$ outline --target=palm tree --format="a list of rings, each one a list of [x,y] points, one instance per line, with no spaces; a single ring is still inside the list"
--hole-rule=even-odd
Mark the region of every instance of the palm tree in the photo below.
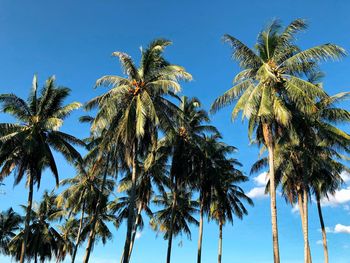
[[[177,116],[175,124],[175,129],[169,130],[159,142],[159,151],[163,153],[171,158],[171,164],[169,177],[170,181],[170,185],[168,186],[171,190],[174,197],[173,200],[172,216],[170,220],[169,231],[169,240],[172,241],[172,224],[174,224],[175,218],[175,212],[178,192],[184,191],[185,187],[198,188],[198,183],[195,184],[196,179],[199,182],[200,171],[202,171],[198,165],[201,161],[202,155],[202,144],[204,134],[219,134],[215,127],[208,124],[210,120],[206,112],[200,108],[201,104],[197,98],[188,98],[185,96],[181,98],[181,102],[179,107],[181,110],[181,114]],[[200,250],[202,237],[203,221],[203,209],[201,209],[200,227],[198,244],[199,248],[198,256],[200,259]],[[171,249],[169,249],[167,257],[169,262],[171,255]]]
[[[66,257],[68,253],[69,255],[73,256],[73,252],[75,247],[74,244],[74,240],[75,240],[78,233],[79,224],[79,220],[73,217],[69,217],[71,218],[66,219],[64,223],[58,226],[60,233],[61,238],[58,243],[58,253],[56,262],[58,263],[59,262],[64,261],[65,257]]]
[[[311,263],[311,256],[308,238],[308,200],[310,195],[314,192],[318,205],[318,209],[323,238],[324,247],[325,261],[328,262],[328,256],[326,236],[320,202],[321,196],[328,196],[329,193],[334,193],[342,182],[340,174],[343,171],[348,169],[338,161],[342,156],[337,152],[342,151],[348,152],[349,148],[350,136],[335,126],[336,123],[347,123],[350,119],[350,113],[343,109],[335,107],[335,103],[345,99],[350,93],[341,93],[334,96],[324,98],[315,103],[318,110],[310,114],[305,114],[294,109],[293,124],[293,129],[286,131],[287,135],[284,140],[284,143],[275,148],[276,182],[282,182],[282,192],[288,201],[293,204],[298,201],[303,231],[304,240],[305,260]],[[255,171],[267,165],[266,158],[256,163],[253,169]]]
[[[298,109],[305,112],[311,112],[314,108],[314,99],[318,97],[325,97],[326,95],[320,87],[311,83],[304,79],[305,73],[313,70],[317,62],[330,59],[339,59],[345,55],[345,49],[333,44],[326,44],[310,48],[302,51],[294,44],[295,34],[300,31],[305,29],[307,25],[304,20],[297,19],[282,30],[280,22],[274,21],[258,35],[258,40],[254,51],[232,36],[226,34],[223,39],[232,45],[233,51],[232,57],[238,61],[242,70],[234,79],[234,86],[216,99],[212,106],[212,113],[238,99],[232,113],[232,118],[236,117],[240,111],[249,120],[248,129],[249,137],[256,129],[256,138],[265,145],[268,151],[269,164],[270,196],[274,262],[280,263],[277,221],[276,198],[276,188],[274,166],[274,149],[279,130],[289,126],[291,121],[292,113],[287,106],[289,102],[295,104]]]
[[[52,151],[53,149],[61,153],[69,161],[81,160],[80,154],[76,151],[72,145],[77,145],[84,146],[83,142],[73,136],[63,132],[59,131],[65,118],[74,110],[80,107],[80,103],[74,102],[67,105],[63,106],[63,102],[70,92],[69,88],[61,87],[55,87],[54,77],[49,78],[42,89],[39,98],[37,92],[38,87],[36,75],[34,76],[32,90],[27,102],[13,94],[4,94],[0,95],[1,108],[3,112],[10,114],[17,119],[19,123],[14,124],[6,123],[1,123],[0,141],[2,142],[0,153],[1,177],[8,176],[16,167],[15,174],[15,184],[19,184],[25,173],[27,176],[27,184],[29,188],[27,211],[25,221],[24,237],[21,252],[20,262],[23,263],[29,232],[28,232],[30,221],[30,212],[32,208],[33,188],[35,182],[39,189],[42,171],[47,167],[51,170],[58,186],[58,171]]]
[[[243,175],[241,171],[238,170],[234,167],[239,163],[234,159],[222,159],[217,161],[214,172],[216,179],[214,183],[211,203],[210,204],[210,218],[218,222],[219,226],[219,240],[218,259],[218,263],[221,263],[222,253],[222,229],[227,220],[233,224],[233,217],[236,216],[240,219],[245,215],[249,214],[244,205],[246,201],[249,205],[253,205],[252,199],[245,195],[244,190],[236,184],[248,181],[247,177]],[[230,151],[230,149],[225,149],[226,145],[220,145],[217,151],[220,156],[220,151],[225,154],[225,151]]]
[[[130,260],[133,247],[138,229],[142,230],[143,226],[143,219],[141,214],[144,210],[150,219],[153,215],[153,214],[149,206],[154,194],[154,185],[157,189],[159,193],[165,193],[164,186],[168,185],[168,171],[166,163],[169,160],[167,155],[156,150],[148,155],[147,158],[138,165],[139,170],[138,171],[139,176],[136,188],[136,196],[137,212],[135,221],[132,232],[132,236],[129,254],[129,260]],[[127,218],[126,213],[130,204],[130,199],[127,197],[116,198],[111,209],[116,213],[118,213],[118,223]],[[130,171],[121,181],[119,187],[119,191],[126,192],[130,191],[131,179]]]
[[[96,196],[98,182],[97,181],[96,177],[93,177],[86,172],[84,166],[77,166],[78,173],[75,177],[62,180],[60,183],[61,186],[69,185],[69,187],[62,191],[58,196],[57,200],[58,206],[69,212],[69,213],[74,215],[80,213],[79,224],[75,237],[75,241],[73,245],[72,259],[72,263],[75,263],[76,254],[79,246],[83,240],[81,235],[84,228],[87,222],[86,218],[86,214],[88,207],[92,207]]]
[[[5,255],[8,255],[9,253],[8,245],[11,239],[16,235],[16,231],[20,231],[20,225],[22,222],[22,217],[18,214],[11,208],[10,208],[6,211],[4,211],[0,213],[0,252]]]
[[[63,215],[63,211],[56,206],[56,195],[45,191],[41,201],[31,212],[31,223],[29,226],[29,236],[27,246],[26,245],[25,257],[29,259],[34,259],[34,262],[37,262],[39,258],[41,262],[51,259],[54,254],[57,258],[59,254],[59,246],[63,241],[63,240],[60,234],[52,225],[52,223],[58,220]],[[23,239],[25,236],[25,232],[21,231],[13,238],[9,244],[10,253],[19,261],[22,256],[22,247]],[[26,211],[27,207],[23,206]]]
[[[196,167],[194,169],[198,171],[199,174],[195,183],[196,187],[199,191],[200,213],[200,219],[199,234],[198,245],[197,262],[201,262],[202,239],[203,235],[203,217],[204,213],[210,215],[210,207],[213,200],[213,191],[218,179],[217,178],[221,175],[222,169],[221,171],[222,165],[229,161],[226,155],[233,153],[237,148],[230,146],[218,141],[221,137],[221,135],[217,133],[210,136],[204,135],[201,143],[200,150],[201,151],[198,155],[198,159],[195,163]],[[231,167],[233,172],[239,172],[233,165],[238,165],[238,166],[242,165],[233,159],[229,159],[232,161],[232,167]]]
[[[170,263],[170,259],[172,244],[172,240],[173,236],[177,236],[183,232],[191,239],[191,232],[188,223],[198,225],[198,221],[193,217],[193,214],[198,212],[198,202],[193,200],[192,199],[192,193],[189,191],[182,191],[177,192],[176,198],[177,198],[176,204],[174,210],[174,204],[173,200],[175,197],[173,193],[165,193],[161,195],[155,197],[153,202],[157,205],[164,207],[164,208],[156,212],[154,216],[151,220],[151,226],[156,230],[164,233],[164,239],[168,239],[168,243],[166,263]]]
[[[151,42],[148,48],[141,51],[141,62],[138,69],[132,59],[127,54],[115,51],[112,55],[119,58],[123,68],[126,77],[114,76],[105,76],[96,81],[96,86],[104,85],[112,88],[106,93],[92,100],[87,104],[87,108],[99,107],[98,114],[92,124],[92,131],[96,133],[107,128],[110,132],[110,136],[105,137],[106,142],[117,144],[122,144],[125,153],[126,161],[132,172],[132,184],[130,194],[130,203],[125,244],[124,249],[124,256],[123,263],[129,263],[129,254],[135,214],[137,170],[139,159],[150,147],[154,147],[157,140],[157,129],[165,131],[172,128],[172,117],[179,109],[165,97],[167,95],[174,96],[174,93],[180,90],[179,80],[183,79],[187,80],[191,79],[191,75],[186,72],[182,67],[171,64],[164,59],[163,54],[164,48],[172,43],[163,39],[158,39]]]
[[[61,185],[71,185],[58,196],[58,205],[63,208],[71,214],[80,214],[79,225],[77,229],[72,256],[72,262],[75,261],[76,256],[79,245],[87,238],[87,233],[91,234],[88,239],[88,243],[86,251],[85,260],[87,262],[90,256],[91,251],[96,235],[99,235],[99,225],[104,228],[104,223],[99,220],[112,220],[112,216],[106,213],[105,195],[112,191],[114,185],[113,181],[107,178],[107,171],[109,160],[100,158],[96,161],[94,158],[94,150],[93,148],[84,159],[84,165],[79,165],[76,167],[78,172],[74,178],[66,179],[61,182]],[[108,229],[101,232],[105,240],[109,238],[109,230]]]

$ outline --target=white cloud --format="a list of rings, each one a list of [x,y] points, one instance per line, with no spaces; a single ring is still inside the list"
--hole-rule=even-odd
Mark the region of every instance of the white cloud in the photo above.
[[[325,231],[328,233],[338,234],[339,233],[343,233],[350,234],[350,226],[348,226],[340,224],[336,224],[334,228],[329,227],[325,227]],[[318,230],[321,231],[321,229]]]
[[[251,189],[247,194],[248,197],[253,198],[265,198],[269,196],[265,194],[265,187],[255,187]]]
[[[253,181],[256,186],[257,187],[253,187],[247,194],[250,198],[265,198],[269,196],[266,194],[265,193],[265,188],[268,181],[268,173],[266,172],[264,172],[253,178]]]
[[[334,229],[334,233],[343,233],[350,234],[350,226],[346,226],[341,224],[337,224]]]
[[[350,180],[350,173],[346,171],[342,171],[340,175],[344,182],[349,182]]]
[[[257,186],[266,186],[266,185],[268,181],[268,173],[266,172],[264,172],[258,175],[258,176],[253,178],[253,180]]]
[[[136,232],[135,239],[137,239],[141,238],[142,234],[142,232]]]
[[[321,240],[317,240],[316,243],[318,245],[322,245],[323,243],[323,241]]]
[[[346,187],[348,188],[341,189],[336,191],[334,195],[330,195],[328,199],[326,198],[324,198],[321,200],[322,206],[337,206],[343,204],[344,204],[350,201],[350,186]]]

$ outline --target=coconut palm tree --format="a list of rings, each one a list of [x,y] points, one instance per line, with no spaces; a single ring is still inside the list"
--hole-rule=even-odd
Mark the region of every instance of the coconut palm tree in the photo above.
[[[314,98],[326,96],[322,88],[307,81],[304,74],[313,70],[319,61],[339,59],[345,55],[345,49],[333,44],[325,44],[304,50],[300,50],[294,43],[296,33],[308,27],[303,19],[296,19],[283,29],[280,22],[276,20],[266,27],[258,36],[258,40],[254,50],[248,47],[233,36],[225,35],[224,40],[232,45],[233,51],[232,57],[238,61],[242,70],[234,79],[234,86],[216,99],[212,106],[212,113],[238,99],[232,113],[232,118],[236,118],[240,111],[249,120],[248,129],[250,137],[255,129],[258,141],[266,146],[268,152],[269,164],[270,198],[274,262],[280,263],[277,222],[276,199],[276,188],[274,166],[274,149],[279,130],[290,126],[292,115],[286,104],[293,103],[300,111],[309,112],[315,110]]]
[[[59,225],[58,228],[61,238],[58,243],[58,253],[56,263],[60,262],[64,261],[64,260],[68,254],[72,256],[73,256],[73,252],[75,247],[74,245],[74,241],[76,238],[78,233],[79,225],[79,220],[73,217],[69,217],[71,218],[66,219],[64,223]]]
[[[155,148],[155,151],[148,155],[144,161],[138,165],[139,170],[138,171],[139,176],[136,188],[136,200],[137,212],[132,232],[132,237],[129,254],[129,260],[130,260],[133,247],[138,230],[142,230],[144,224],[143,223],[142,212],[144,211],[150,219],[153,215],[153,214],[149,206],[154,194],[154,187],[156,187],[159,193],[165,193],[164,186],[169,185],[168,180],[168,173],[167,164],[168,158],[167,154],[159,152]],[[127,197],[121,197],[116,199],[111,209],[117,213],[118,213],[118,221],[119,223],[126,218],[125,216],[130,204],[130,199]],[[131,179],[130,171],[121,181],[119,185],[119,191],[128,193],[130,191]]]
[[[126,77],[114,76],[105,76],[96,81],[96,86],[107,86],[111,88],[108,92],[90,101],[87,105],[88,109],[95,107],[99,108],[97,115],[92,124],[92,131],[96,133],[107,128],[110,132],[110,136],[106,136],[105,140],[110,143],[114,143],[122,144],[125,153],[126,161],[132,172],[132,181],[129,212],[127,223],[127,230],[124,251],[124,257],[123,262],[128,263],[132,232],[135,217],[137,169],[140,157],[149,151],[150,147],[154,147],[157,140],[157,129],[165,131],[173,127],[172,116],[178,112],[178,108],[165,97],[167,95],[174,96],[174,94],[180,90],[179,80],[183,79],[187,80],[191,79],[191,75],[186,72],[182,67],[171,64],[163,58],[163,54],[164,48],[172,43],[163,39],[158,39],[151,42],[147,49],[141,51],[141,61],[139,69],[127,54],[115,51],[112,55],[119,58],[123,68]]]
[[[63,241],[60,233],[51,225],[63,215],[63,211],[56,206],[56,195],[45,191],[40,202],[31,212],[31,223],[29,226],[29,235],[28,242],[26,247],[25,256],[28,260],[34,260],[34,262],[44,262],[51,259],[54,256],[58,257],[59,251],[58,247]],[[21,231],[13,238],[9,244],[10,253],[13,255],[16,260],[20,260],[22,253],[22,247],[23,239],[25,236],[25,232]],[[26,211],[27,207],[23,206]]]
[[[21,230],[20,229],[20,225],[23,221],[21,216],[15,212],[12,208],[9,208],[9,209],[0,213],[0,252],[5,255],[8,255],[9,253],[8,245],[11,239],[16,236],[16,232]]]
[[[241,219],[248,214],[243,202],[247,202],[249,205],[253,205],[252,201],[237,184],[248,181],[248,178],[235,168],[238,162],[234,159],[222,159],[217,162],[217,166],[213,169],[216,179],[212,191],[212,199],[210,205],[210,218],[216,221],[219,225],[219,238],[218,259],[218,263],[221,263],[222,255],[222,234],[223,226],[227,221],[233,223],[233,217],[235,216]],[[227,151],[227,149],[219,149],[218,152],[223,151]],[[224,148],[228,146],[220,145],[220,148]]]
[[[72,262],[74,262],[79,245],[87,238],[87,233],[90,233],[85,258],[86,262],[88,261],[95,238],[96,235],[99,235],[99,225],[104,228],[104,223],[98,220],[112,220],[112,215],[106,214],[105,195],[111,192],[114,186],[114,181],[108,178],[107,177],[107,164],[110,160],[101,158],[93,162],[94,150],[93,148],[88,155],[84,159],[84,166],[80,165],[77,166],[78,173],[75,177],[63,180],[60,185],[71,185],[58,196],[58,205],[63,208],[71,214],[75,215],[80,213],[79,226],[75,238],[74,246],[72,254]],[[106,237],[103,241],[107,240],[110,231],[102,231]]]
[[[27,184],[29,188],[27,211],[25,221],[24,235],[20,262],[24,263],[24,255],[29,233],[28,230],[30,222],[30,212],[32,207],[33,189],[34,183],[40,188],[40,183],[42,171],[47,167],[51,170],[58,186],[58,171],[52,151],[53,149],[61,153],[70,162],[81,160],[80,154],[72,145],[77,145],[84,146],[83,142],[75,137],[66,133],[59,131],[65,118],[74,110],[80,107],[80,103],[74,102],[63,106],[63,102],[68,96],[70,92],[69,88],[55,86],[55,78],[51,77],[47,80],[38,97],[38,86],[36,77],[34,75],[32,89],[27,102],[13,94],[4,94],[0,95],[1,110],[11,115],[17,119],[19,123],[1,123],[0,141],[2,142],[0,153],[1,179],[15,171],[15,184],[19,183],[25,174],[27,175]]]
[[[326,236],[320,202],[321,197],[335,192],[342,182],[340,172],[349,169],[338,161],[343,158],[339,151],[349,152],[349,143],[350,136],[334,125],[338,123],[347,123],[350,119],[350,113],[344,109],[338,108],[335,104],[346,98],[350,94],[346,93],[341,93],[334,96],[324,98],[315,103],[318,110],[308,114],[303,113],[293,109],[294,114],[293,119],[293,129],[285,132],[289,134],[285,138],[284,143],[275,147],[276,163],[276,182],[282,182],[282,192],[288,201],[292,204],[298,202],[303,229],[305,258],[306,262],[311,262],[311,255],[308,238],[308,204],[309,196],[314,192],[318,205],[318,209],[324,244],[325,261],[328,261],[328,256]],[[253,170],[267,165],[267,159],[258,161]]]
[[[229,161],[227,155],[232,154],[236,149],[235,147],[226,145],[218,140],[222,138],[220,134],[216,133],[216,134],[209,136],[203,134],[203,139],[201,143],[200,149],[200,153],[198,155],[198,159],[195,163],[195,170],[198,171],[198,176],[196,181],[195,179],[195,185],[199,192],[200,212],[200,217],[199,234],[198,245],[197,262],[201,262],[202,239],[203,235],[203,217],[204,213],[208,215],[210,214],[210,208],[212,201],[213,195],[213,191],[221,172],[222,165]],[[239,166],[242,165],[233,159],[229,159],[232,163],[232,172],[233,171],[239,172],[233,165]]]
[[[174,224],[175,218],[177,195],[178,191],[184,191],[185,188],[190,187],[194,189],[200,186],[195,181],[199,182],[200,171],[202,171],[199,166],[199,164],[203,155],[201,148],[204,134],[218,134],[217,129],[213,126],[208,124],[210,120],[207,113],[202,109],[200,101],[196,98],[188,98],[185,96],[181,98],[181,102],[179,107],[181,110],[180,115],[177,116],[175,124],[175,129],[169,130],[162,139],[158,142],[159,151],[167,155],[171,160],[171,164],[169,176],[170,182],[168,186],[171,190],[173,194],[173,208],[172,219],[170,219],[169,234],[169,240],[172,241],[172,224]],[[200,249],[202,240],[203,218],[203,209],[201,209],[200,227],[198,245],[199,247],[198,258],[200,258]],[[167,256],[169,262],[171,256],[169,253]],[[171,249],[167,251],[170,253]]]
[[[161,195],[156,196],[153,201],[155,205],[162,206],[164,208],[156,212],[154,216],[151,220],[151,226],[156,230],[164,233],[164,239],[168,239],[168,243],[166,263],[170,263],[170,259],[172,244],[172,238],[180,234],[185,233],[189,239],[191,236],[191,232],[188,224],[193,224],[198,225],[198,221],[193,217],[193,214],[198,212],[198,201],[192,200],[192,193],[189,191],[183,191],[178,191],[176,196],[177,200],[175,204],[175,210],[173,199],[175,198],[173,193],[165,193]]]

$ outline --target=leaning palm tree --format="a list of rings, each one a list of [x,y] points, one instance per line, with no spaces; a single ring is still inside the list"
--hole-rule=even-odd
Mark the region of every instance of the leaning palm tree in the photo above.
[[[177,193],[177,200],[175,210],[173,209],[174,205],[173,198],[174,200],[174,193],[164,193],[161,195],[155,197],[154,200],[155,205],[163,206],[164,208],[156,212],[154,216],[150,221],[152,228],[156,230],[164,233],[164,239],[168,239],[168,243],[166,263],[170,263],[170,259],[172,244],[172,238],[184,232],[191,239],[191,232],[188,224],[193,224],[198,225],[198,221],[193,217],[193,214],[198,212],[198,202],[192,199],[192,193],[189,191],[182,191]]]
[[[16,232],[20,230],[20,225],[22,222],[22,217],[18,214],[11,208],[9,208],[9,209],[0,213],[0,250],[1,254],[8,255],[9,253],[8,245],[11,239],[16,236]]]
[[[147,49],[141,51],[141,61],[139,69],[127,54],[119,52],[114,52],[113,55],[119,58],[123,68],[126,77],[114,76],[105,76],[96,81],[96,86],[106,86],[111,88],[108,92],[90,101],[87,105],[88,109],[95,107],[99,107],[97,115],[92,124],[92,130],[95,134],[107,128],[109,136],[105,136],[105,141],[110,144],[121,144],[124,150],[127,163],[132,173],[132,183],[130,193],[130,203],[125,244],[124,249],[124,257],[123,262],[128,263],[129,259],[128,254],[130,250],[132,231],[135,215],[137,171],[137,167],[140,157],[148,152],[150,148],[154,147],[157,140],[157,129],[165,131],[173,127],[172,116],[178,112],[178,107],[164,97],[168,95],[172,96],[180,90],[179,79],[191,80],[191,76],[182,67],[171,64],[163,58],[163,54],[164,48],[172,43],[163,39],[153,40]]]
[[[1,110],[11,115],[17,119],[19,123],[0,123],[0,138],[1,144],[0,153],[1,179],[15,171],[15,184],[19,183],[25,174],[27,175],[27,184],[29,188],[27,211],[25,221],[24,237],[21,252],[20,262],[23,263],[29,232],[28,232],[30,221],[30,212],[32,208],[33,188],[35,183],[39,188],[42,172],[47,167],[51,170],[58,186],[58,171],[52,151],[53,149],[61,153],[70,162],[81,160],[80,154],[72,145],[77,145],[84,146],[83,142],[75,137],[66,133],[59,131],[65,118],[74,110],[80,107],[80,103],[74,102],[67,105],[63,106],[63,102],[71,92],[68,88],[55,86],[54,77],[50,77],[46,82],[38,97],[38,87],[36,75],[34,76],[32,89],[27,102],[13,94],[4,94],[0,95]]]
[[[269,163],[270,197],[274,262],[280,263],[277,222],[276,199],[276,188],[274,166],[274,149],[279,130],[288,127],[291,121],[292,113],[287,106],[288,102],[295,104],[298,109],[305,112],[310,112],[315,109],[314,98],[326,96],[322,88],[307,81],[303,76],[314,69],[318,62],[330,59],[339,59],[345,55],[345,49],[333,44],[326,44],[310,48],[302,51],[294,43],[296,33],[305,29],[307,25],[304,20],[297,19],[282,30],[280,22],[274,21],[258,35],[258,40],[254,51],[232,36],[226,34],[223,39],[233,47],[233,58],[238,61],[242,70],[234,79],[234,86],[216,99],[212,106],[212,113],[238,99],[232,113],[232,118],[236,118],[240,111],[249,121],[249,137],[255,129],[258,141],[266,146],[268,153]]]

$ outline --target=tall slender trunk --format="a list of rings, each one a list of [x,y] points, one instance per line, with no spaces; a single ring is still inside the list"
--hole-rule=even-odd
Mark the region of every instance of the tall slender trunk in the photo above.
[[[142,203],[140,202],[137,213],[135,223],[133,228],[131,241],[130,245],[129,256],[129,260],[130,260],[134,244],[136,237],[138,227],[140,222],[140,218],[142,210]]]
[[[27,205],[25,223],[24,234],[24,238],[22,243],[21,250],[20,263],[24,263],[26,248],[29,235],[29,231],[31,216],[32,205],[33,195],[33,188],[34,180],[32,172],[30,172],[29,177],[29,186],[28,201]]]
[[[171,218],[169,233],[168,242],[167,254],[166,263],[170,263],[171,255],[172,244],[173,232],[173,228],[175,217],[176,206],[177,200],[177,183],[175,183],[175,187],[173,195],[173,200]]]
[[[203,202],[201,202],[200,209],[200,214],[199,231],[198,246],[197,259],[197,263],[201,263],[201,256],[202,246],[203,230],[203,210],[204,210],[203,206]]]
[[[303,193],[303,201],[304,225],[303,229],[304,235],[304,261],[305,263],[309,263],[309,250],[308,231],[308,194],[304,186]],[[310,257],[311,259],[311,254]]]
[[[324,252],[324,262],[327,263],[329,262],[328,254],[327,239],[325,227],[323,218],[321,206],[320,201],[320,197],[318,193],[316,196],[317,202],[317,206],[320,223],[321,227],[322,235],[323,244]]]
[[[298,189],[298,202],[300,215],[302,226],[302,230],[303,236],[304,238],[304,227],[305,223],[304,208],[304,204],[303,199],[301,194]],[[307,243],[308,249],[307,258],[309,263],[312,263],[311,254],[311,252],[309,242]]]
[[[136,172],[137,166],[136,162],[137,160],[136,147],[137,145],[135,141],[133,148],[132,155],[132,184],[130,192],[130,199],[128,215],[127,226],[126,240],[125,241],[123,256],[123,263],[128,263],[129,261],[129,254],[132,235],[132,231],[135,211],[136,193]]]
[[[222,232],[223,226],[222,222],[219,222],[219,237],[218,252],[218,263],[221,263],[222,257]]]
[[[278,232],[277,218],[276,197],[276,187],[275,183],[274,162],[274,147],[272,131],[270,125],[264,122],[263,127],[263,132],[264,140],[267,146],[268,150],[269,169],[270,191],[270,199],[271,219],[272,227],[273,247],[274,263],[280,263],[279,249]]]
[[[88,263],[91,252],[92,246],[94,242],[96,233],[96,225],[98,217],[99,211],[100,213],[101,200],[102,198],[105,185],[108,172],[109,156],[110,155],[107,155],[107,159],[105,165],[106,165],[104,173],[103,178],[102,184],[99,192],[98,197],[97,203],[94,212],[92,220],[91,228],[87,245],[84,258],[82,263]]]
[[[83,224],[84,215],[85,211],[85,201],[84,199],[82,206],[81,216],[80,219],[78,231],[75,244],[74,246],[74,250],[72,256],[72,263],[76,262],[75,261],[76,256],[79,244],[80,244],[80,240]]]

